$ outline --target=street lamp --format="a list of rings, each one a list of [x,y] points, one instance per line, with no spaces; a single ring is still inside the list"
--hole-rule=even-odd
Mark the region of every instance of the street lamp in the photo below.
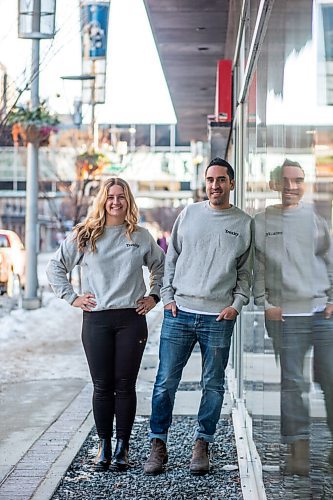
[[[37,264],[38,242],[38,153],[39,144],[29,142],[27,148],[26,205],[25,237],[26,255],[26,276],[25,295],[23,301],[23,307],[26,309],[34,309],[40,307],[40,300],[37,295],[38,287]],[[32,110],[36,109],[39,105],[39,51],[40,40],[53,38],[55,33],[55,22],[56,0],[18,0],[18,37],[32,40],[31,88],[31,106]]]
[[[92,84],[94,87],[95,83],[96,76],[92,74],[82,74],[80,75],[61,76],[61,79],[66,80],[70,80],[75,81],[75,80],[79,81],[83,81],[92,80]],[[93,98],[91,102],[92,108],[92,116],[91,123],[92,137],[94,137],[95,117],[94,109],[95,105]],[[92,92],[92,93],[94,97],[94,92]],[[98,139],[97,137],[97,141],[98,143]],[[95,144],[95,140],[94,138],[94,142]],[[82,106],[82,101],[81,104]]]
[[[55,22],[56,0],[18,0],[18,38],[37,39],[37,40],[44,39],[49,39],[54,37],[55,31]]]

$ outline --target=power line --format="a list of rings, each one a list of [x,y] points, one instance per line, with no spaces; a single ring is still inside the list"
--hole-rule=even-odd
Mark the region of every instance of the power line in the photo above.
[[[21,96],[29,87],[34,80],[38,76],[44,71],[56,55],[73,40],[77,35],[81,33],[81,29],[73,31],[67,34],[70,35],[63,42],[58,49],[52,52],[54,48],[55,42],[53,38],[47,50],[44,54],[39,66],[38,72],[34,75],[32,75],[28,78],[25,77],[27,67],[25,67],[20,75],[16,78],[16,82],[12,82],[8,84],[5,90],[7,93],[14,84],[16,87],[16,91],[18,94],[18,98],[15,99],[15,106]],[[71,12],[69,12],[65,22],[58,28],[55,35],[59,35],[59,33],[63,32],[66,25],[66,28],[72,20],[72,15],[76,11],[78,7],[74,7]],[[23,76],[24,78],[23,82],[18,87],[16,86],[19,81]],[[48,58],[51,53],[51,56],[48,60]],[[10,108],[13,109],[13,106]]]

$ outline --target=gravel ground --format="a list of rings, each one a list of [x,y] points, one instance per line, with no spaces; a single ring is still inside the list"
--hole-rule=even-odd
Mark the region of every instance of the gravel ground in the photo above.
[[[121,473],[110,470],[106,473],[94,472],[93,459],[97,452],[98,440],[95,429],[92,430],[51,500],[76,499],[74,500],[129,499],[133,500],[166,499],[180,500],[185,499],[220,499],[238,500],[242,499],[235,443],[231,419],[221,419],[216,436],[216,441],[211,448],[211,459],[213,466],[211,473],[205,476],[195,477],[189,473],[189,465],[192,447],[192,437],[196,420],[192,417],[175,417],[169,436],[169,462],[166,468],[166,472],[158,476],[152,477],[143,475],[143,464],[149,454],[148,427],[148,418],[137,417],[134,425],[130,447],[130,454],[131,470]]]
[[[310,462],[310,477],[303,477],[296,475],[289,475],[284,473],[288,451],[287,445],[280,443],[280,422],[278,418],[274,420],[269,418],[261,419],[255,418],[253,424],[254,439],[263,465],[263,477],[266,493],[269,500],[281,499],[288,500],[333,500],[333,467],[330,467],[327,460],[330,449],[332,445],[332,440],[325,421],[316,420],[311,423],[311,432],[310,449],[311,453]]]

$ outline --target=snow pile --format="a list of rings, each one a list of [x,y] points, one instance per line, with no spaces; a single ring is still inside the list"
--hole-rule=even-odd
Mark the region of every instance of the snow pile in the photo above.
[[[0,371],[1,383],[6,383],[33,380],[72,378],[90,379],[86,360],[81,341],[82,311],[69,305],[66,301],[58,299],[50,292],[45,292],[43,296],[43,305],[40,309],[29,311],[21,309],[14,310],[0,319]],[[162,313],[163,308],[161,302],[147,317],[149,333],[145,354],[157,354]]]
[[[19,309],[14,311],[0,319],[0,355],[1,383],[16,381],[69,377],[78,378],[88,378],[87,367],[80,338],[82,315],[81,310],[71,307],[64,301],[57,299],[50,293],[46,293],[43,298],[43,307],[39,309],[30,311]]]

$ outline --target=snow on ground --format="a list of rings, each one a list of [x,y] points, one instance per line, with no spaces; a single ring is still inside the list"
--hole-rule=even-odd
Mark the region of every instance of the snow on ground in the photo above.
[[[0,351],[1,383],[17,382],[28,380],[63,378],[67,377],[89,379],[88,371],[80,338],[82,312],[70,306],[64,301],[55,298],[51,292],[46,292],[43,297],[43,308],[31,311],[20,309],[14,310],[0,319]]]
[[[43,306],[39,309],[30,311],[21,309],[6,310],[0,320],[0,384],[36,380],[52,380],[66,378],[80,378],[89,381],[90,377],[81,339],[82,311],[69,305],[66,301],[56,298],[50,290],[45,274],[45,268],[51,254],[40,254],[38,258],[38,267],[39,283],[43,289]],[[162,304],[160,303],[147,317],[149,334],[146,353],[152,354],[157,353],[158,348],[160,325],[162,314]],[[148,283],[148,272],[145,270],[145,278]]]
[[[81,378],[90,380],[89,374],[81,339],[82,311],[69,305],[63,300],[58,299],[50,292],[45,292],[43,296],[43,305],[40,309],[29,311],[21,309],[14,310],[0,318],[0,371],[1,383],[7,383],[34,380],[68,378]],[[160,303],[147,317],[149,333],[145,354],[156,354],[158,350],[159,334],[162,307]]]

